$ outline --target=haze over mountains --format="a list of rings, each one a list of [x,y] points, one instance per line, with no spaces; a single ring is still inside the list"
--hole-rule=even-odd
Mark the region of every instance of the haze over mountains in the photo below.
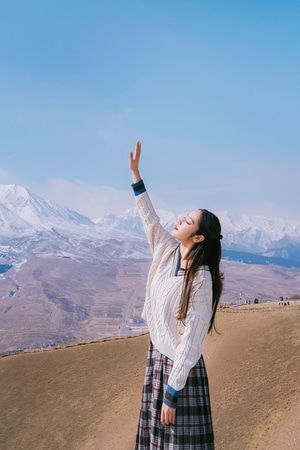
[[[56,236],[58,232],[65,237],[75,235],[84,240],[88,238],[95,241],[123,236],[123,240],[129,239],[136,243],[140,237],[144,238],[144,234],[140,220],[134,207],[118,215],[111,214],[92,220],[76,212],[44,199],[24,188],[16,185],[0,185],[0,229],[1,243],[12,243],[11,239],[20,239],[28,237],[38,237],[42,234]],[[222,225],[222,232],[224,236],[222,243],[224,251],[247,252],[272,258],[277,257],[297,265],[300,263],[300,223],[285,220],[278,217],[248,216],[227,212],[218,212]],[[159,211],[162,224],[170,231],[179,216],[167,211]],[[128,249],[125,245],[119,256],[129,257]],[[140,256],[145,256],[143,249]]]
[[[150,261],[150,254],[140,220],[134,207],[119,215],[112,214],[92,220],[76,212],[46,200],[22,187],[14,185],[0,185],[0,353],[28,347],[46,346],[70,341],[85,340],[119,334],[126,334],[143,325],[140,317],[143,304],[145,283]],[[242,288],[244,296],[250,299],[256,297],[273,300],[278,298],[299,293],[300,242],[300,224],[273,218],[238,216],[228,212],[219,214],[222,224],[225,285],[222,302],[238,300]],[[178,218],[173,212],[159,211],[162,223],[166,228],[171,229]]]
[[[228,259],[247,262],[263,264],[268,264],[272,263],[285,266],[300,267],[300,223],[293,221],[285,221],[284,219],[277,217],[252,216],[240,215],[226,211],[217,213],[222,225],[222,231],[224,238],[222,241],[223,255]],[[138,235],[144,236],[143,228],[137,212],[135,208],[118,215],[111,214],[94,220],[95,223],[105,229],[125,231],[133,232]],[[170,231],[180,216],[171,212],[163,211],[158,211],[163,226]],[[252,257],[248,254],[252,253]]]

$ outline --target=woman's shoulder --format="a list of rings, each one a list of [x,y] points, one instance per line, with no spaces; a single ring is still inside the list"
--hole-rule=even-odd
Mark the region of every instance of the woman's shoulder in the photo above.
[[[175,258],[176,260],[176,251],[178,247],[178,243],[169,233],[164,230],[163,231],[164,237],[155,247],[153,255],[165,261],[173,261],[173,265],[174,264],[176,263]]]
[[[212,284],[212,281],[210,271],[208,266],[199,266],[199,267],[196,272],[195,275],[193,282],[193,287],[195,291],[201,287],[206,287],[211,288]]]
[[[210,278],[210,270],[208,266],[202,265],[204,266],[199,266],[196,272],[195,277],[195,278],[199,278],[201,279],[205,278],[209,276]]]

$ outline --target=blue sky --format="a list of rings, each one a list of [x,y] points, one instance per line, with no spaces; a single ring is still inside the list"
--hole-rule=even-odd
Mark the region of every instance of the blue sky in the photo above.
[[[141,167],[142,175],[157,207],[180,212],[202,207],[215,211],[226,210],[250,214],[278,215],[290,219],[300,220],[299,195],[300,143],[299,117],[300,109],[300,33],[299,29],[300,5],[298,1],[274,1],[129,0],[125,1],[77,0],[16,0],[0,3],[0,184],[15,183],[26,187],[38,194],[94,218],[109,212],[117,213],[134,205],[130,188],[131,178],[128,168],[128,153],[139,138],[143,143]]]

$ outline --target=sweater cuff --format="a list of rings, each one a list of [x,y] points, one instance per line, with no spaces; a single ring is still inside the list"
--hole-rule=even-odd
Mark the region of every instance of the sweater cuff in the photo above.
[[[168,385],[164,396],[163,403],[172,408],[176,408],[179,394],[179,391],[177,391],[174,389],[169,385]]]
[[[134,195],[137,196],[147,191],[146,190],[143,180],[142,179],[135,183],[132,183],[131,186],[132,186],[134,193]]]

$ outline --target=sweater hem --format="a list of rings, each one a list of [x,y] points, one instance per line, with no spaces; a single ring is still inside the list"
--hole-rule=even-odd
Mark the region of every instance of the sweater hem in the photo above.
[[[166,356],[174,362],[175,358],[176,350],[171,348],[167,345],[162,342],[159,342],[159,343],[151,336],[151,332],[150,330],[150,334],[152,342],[155,348],[161,353],[165,356]]]

